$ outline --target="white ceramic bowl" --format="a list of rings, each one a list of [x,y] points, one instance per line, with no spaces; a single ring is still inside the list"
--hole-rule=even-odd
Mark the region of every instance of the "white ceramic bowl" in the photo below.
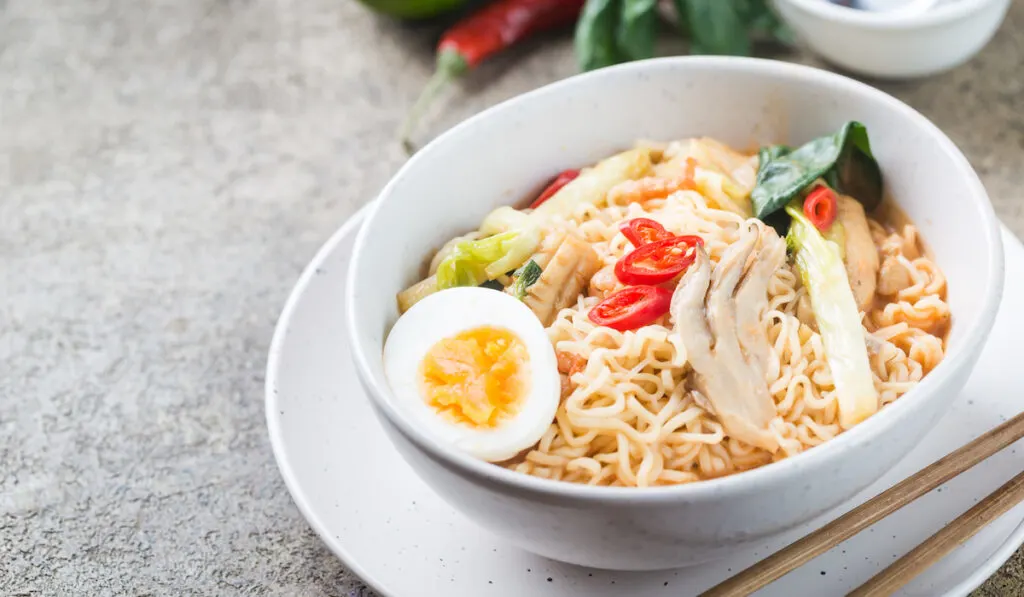
[[[460,124],[417,153],[387,185],[356,239],[349,281],[347,325],[358,373],[387,435],[417,474],[447,502],[476,522],[528,550],[555,559],[594,567],[637,570],[675,567],[714,559],[741,545],[779,533],[839,505],[880,476],[912,448],[943,412],[967,379],[991,326],[1001,295],[1003,260],[998,226],[986,193],[967,161],[948,138],[920,114],[894,98],[861,83],[822,70],[754,59],[689,57],[638,62],[574,77],[510,100]],[[474,228],[493,207],[519,202],[558,170],[588,164],[631,145],[636,138],[673,139],[706,134],[743,148],[770,141],[798,143],[832,131],[849,118],[866,123],[889,190],[918,225],[948,277],[948,299],[955,318],[946,359],[912,391],[851,431],[793,458],[729,477],[681,486],[638,489],[583,486],[526,476],[477,460],[430,440],[397,409],[382,367],[383,340],[398,316],[395,293],[422,277],[425,262],[444,241]]]
[[[950,0],[920,14],[876,13],[844,7],[822,0],[772,0],[783,18],[809,47],[828,61],[858,74],[884,78],[906,78],[926,76],[950,69],[967,61],[981,50],[992,37],[1005,16],[1010,0]]]

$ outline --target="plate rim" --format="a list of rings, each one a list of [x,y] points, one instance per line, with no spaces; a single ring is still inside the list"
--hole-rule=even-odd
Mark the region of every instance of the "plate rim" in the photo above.
[[[347,218],[343,224],[323,243],[303,270],[290,292],[275,326],[268,353],[264,387],[265,397],[265,419],[276,466],[293,501],[312,530],[335,556],[362,582],[384,596],[391,594],[364,568],[357,561],[342,544],[340,540],[336,542],[327,530],[326,525],[311,506],[287,458],[280,420],[277,415],[278,398],[277,383],[280,356],[294,312],[315,275],[319,266],[346,236],[357,232],[367,215],[376,205],[375,198],[367,202]]]
[[[290,292],[276,323],[268,352],[264,386],[266,423],[275,463],[289,493],[307,523],[326,546],[360,581],[382,595],[392,595],[378,579],[368,572],[345,547],[328,532],[326,526],[309,503],[287,458],[278,411],[277,379],[282,349],[295,311],[321,264],[349,234],[356,234],[368,215],[378,205],[375,197],[359,207],[320,247],[302,271]],[[1024,516],[1018,524],[973,573],[945,590],[945,596],[964,597],[988,580],[1024,543]],[[1024,245],[1000,220],[999,225],[1004,244],[1009,240]]]

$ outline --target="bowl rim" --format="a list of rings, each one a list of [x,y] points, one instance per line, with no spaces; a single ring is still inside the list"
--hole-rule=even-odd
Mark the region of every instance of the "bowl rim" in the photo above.
[[[787,2],[815,15],[821,19],[853,25],[864,29],[879,30],[895,30],[904,31],[942,25],[956,21],[984,8],[990,4],[997,4],[1002,0],[960,0],[940,4],[924,12],[907,14],[896,11],[889,13],[872,12],[835,4],[827,0],[774,0],[778,2]]]
[[[682,56],[651,59],[608,67],[597,71],[575,75],[508,99],[471,117],[438,136],[403,165],[382,190],[366,217],[354,242],[348,277],[346,304],[346,330],[358,376],[376,412],[431,459],[462,477],[470,476],[512,495],[525,495],[543,499],[568,500],[582,504],[608,503],[643,504],[714,499],[725,493],[743,493],[800,476],[803,469],[821,466],[843,451],[858,446],[887,431],[943,387],[960,370],[971,365],[983,347],[1002,299],[1003,275],[1003,250],[998,221],[985,189],[972,167],[952,141],[933,123],[911,107],[887,93],[850,78],[813,67],[765,59],[740,57]],[[888,405],[857,426],[811,450],[757,468],[722,477],[687,484],[639,488],[595,486],[552,480],[523,474],[472,457],[425,435],[395,408],[391,400],[384,399],[391,391],[385,380],[378,379],[371,373],[370,356],[358,331],[359,311],[354,295],[370,228],[399,180],[416,167],[425,154],[450,139],[458,139],[479,122],[514,109],[519,102],[573,88],[583,79],[606,78],[613,80],[625,73],[681,67],[777,74],[790,84],[802,81],[823,82],[886,103],[929,133],[960,170],[972,191],[972,203],[986,226],[983,241],[988,250],[983,306],[976,326],[968,330],[957,351],[947,357],[904,397]]]

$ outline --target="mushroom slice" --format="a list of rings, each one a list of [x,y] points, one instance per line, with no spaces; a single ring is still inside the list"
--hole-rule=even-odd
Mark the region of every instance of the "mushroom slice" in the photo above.
[[[912,286],[914,282],[907,260],[899,255],[886,255],[882,260],[878,275],[877,293],[883,296],[891,297],[896,295],[901,291]]]
[[[764,378],[764,368],[770,356],[770,344],[765,330],[761,323],[762,316],[767,307],[767,299],[768,285],[775,271],[782,267],[786,259],[786,245],[784,240],[777,235],[774,230],[768,227],[760,227],[760,250],[755,261],[751,264],[736,293],[737,328],[740,345],[746,355],[748,363]]]
[[[714,413],[730,436],[750,444],[773,452],[778,449],[778,443],[768,426],[777,413],[764,376],[764,359],[768,355],[767,339],[762,336],[741,339],[741,330],[756,321],[767,304],[766,288],[775,264],[780,263],[779,239],[751,221],[743,232],[739,240],[728,248],[713,272],[710,260],[703,248],[698,247],[695,261],[677,285],[670,309],[676,332],[686,349],[693,372],[693,385],[710,403]],[[738,317],[737,310],[739,306],[752,312]],[[754,250],[763,235],[761,249]]]

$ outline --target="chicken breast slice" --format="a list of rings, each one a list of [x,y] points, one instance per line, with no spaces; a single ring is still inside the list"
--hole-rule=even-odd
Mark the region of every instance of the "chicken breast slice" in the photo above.
[[[848,196],[837,194],[837,221],[842,225],[845,236],[845,261],[848,278],[858,307],[861,311],[868,311],[873,304],[876,288],[879,265],[878,250],[872,238],[864,209],[860,202]]]

